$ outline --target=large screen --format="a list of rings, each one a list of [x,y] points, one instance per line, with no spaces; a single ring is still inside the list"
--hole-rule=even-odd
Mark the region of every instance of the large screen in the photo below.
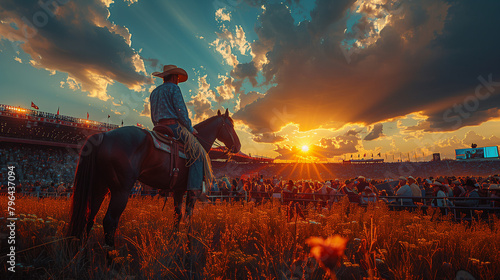
[[[460,149],[456,149],[456,159],[469,159],[488,158],[498,158],[499,156],[498,147],[496,146],[492,146],[490,147],[472,148]]]

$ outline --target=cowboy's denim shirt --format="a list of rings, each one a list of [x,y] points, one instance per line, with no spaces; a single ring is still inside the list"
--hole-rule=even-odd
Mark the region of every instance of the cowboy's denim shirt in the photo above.
[[[177,119],[181,125],[185,126],[190,132],[193,132],[192,124],[179,86],[173,83],[168,82],[162,84],[152,91],[150,98],[150,104],[151,118],[154,125],[155,125],[162,119]]]

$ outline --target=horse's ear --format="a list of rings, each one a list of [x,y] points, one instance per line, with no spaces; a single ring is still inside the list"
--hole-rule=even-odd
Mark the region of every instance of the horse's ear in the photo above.
[[[229,117],[229,112],[227,108],[225,112],[225,117]]]
[[[218,117],[219,116],[221,116],[221,113],[219,109],[217,112]]]

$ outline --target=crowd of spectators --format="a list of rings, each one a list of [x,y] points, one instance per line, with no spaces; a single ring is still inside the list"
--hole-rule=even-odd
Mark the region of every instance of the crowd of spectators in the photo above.
[[[69,192],[72,186],[78,159],[78,154],[73,150],[60,147],[53,147],[37,145],[9,143],[2,142],[0,148],[0,176],[1,188],[5,189],[7,185],[7,172],[9,166],[14,166],[16,176],[18,190],[26,192],[44,192],[57,193]]]
[[[401,176],[395,180],[380,180],[368,179],[362,176],[344,180],[337,179],[324,181],[302,180],[286,180],[277,177],[267,178],[262,175],[254,177],[230,179],[224,176],[214,182],[210,190],[211,194],[226,199],[235,198],[241,200],[244,196],[248,200],[260,203],[264,199],[273,197],[288,201],[300,201],[304,204],[311,202],[336,202],[345,196],[353,203],[366,204],[380,200],[392,205],[405,206],[411,206],[422,205],[442,207],[453,206],[476,207],[500,207],[500,200],[494,200],[500,197],[500,179],[499,175],[484,177],[431,177],[425,178],[409,176]],[[490,199],[473,199],[482,197]]]
[[[341,196],[347,196],[351,202],[364,204],[379,200],[394,204],[405,205],[425,204],[437,206],[480,206],[485,204],[500,207],[500,201],[476,199],[460,200],[450,198],[469,197],[500,197],[499,176],[480,175],[485,173],[496,174],[500,172],[500,161],[475,162],[440,161],[442,162],[408,163],[395,163],[352,165],[340,164],[324,164],[319,172],[316,164],[270,164],[250,163],[246,164],[213,162],[214,169],[218,179],[213,185],[211,193],[227,198],[233,196],[237,199],[244,198],[258,202],[265,198],[274,197],[285,199],[312,200],[322,200],[326,202],[338,201]],[[78,151],[69,148],[2,142],[0,148],[0,188],[5,189],[7,184],[7,166],[15,166],[18,191],[28,192],[70,193],[78,160]],[[133,194],[148,193],[156,193],[138,182],[133,189]],[[337,174],[336,179],[307,179],[307,174],[316,174],[317,177]],[[364,171],[363,176],[348,176],[356,171]],[[411,171],[411,176],[401,176],[402,171]],[[455,171],[455,176],[446,174]],[[436,171],[442,173],[434,177]],[[425,197],[435,197],[429,200]],[[282,175],[287,173],[289,177]]]

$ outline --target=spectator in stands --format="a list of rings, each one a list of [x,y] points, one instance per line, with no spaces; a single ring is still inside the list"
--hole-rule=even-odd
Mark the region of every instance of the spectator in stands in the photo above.
[[[332,188],[336,189],[334,190],[338,192],[339,191],[341,186],[340,185],[340,181],[339,179],[335,179],[332,185]]]
[[[399,183],[397,187],[396,186],[397,191],[395,193],[397,197],[408,197],[407,198],[405,198],[397,199],[397,204],[402,205],[413,205],[413,201],[412,198],[408,198],[409,197],[412,197],[412,191],[410,187],[407,183],[407,178],[403,176],[399,176]]]
[[[64,183],[60,183],[58,187],[57,188],[57,192],[59,195],[63,194],[66,190],[65,185],[64,187]]]
[[[361,197],[361,202],[362,204],[366,204],[369,202],[376,202],[377,200],[377,195],[369,185],[367,185],[360,195]]]
[[[340,193],[347,195],[350,202],[352,202],[359,203],[360,201],[359,195],[357,191],[354,187],[354,180],[350,179],[349,179],[345,181],[345,185],[340,189]]]
[[[422,192],[420,188],[417,184],[417,180],[413,177],[412,176],[408,176],[407,180],[411,190],[413,198],[413,202],[421,202],[420,196],[421,198],[422,196]]]
[[[219,192],[220,190],[219,191],[219,186],[216,179],[215,181],[214,179],[214,183],[213,181],[210,191],[213,192]]]
[[[357,180],[356,188],[359,194],[360,193],[363,191],[364,191],[365,187],[369,185],[366,181],[366,178],[363,176],[358,176],[356,182]]]
[[[433,189],[433,196],[437,197],[439,197],[431,202],[432,206],[443,207],[449,206],[449,201],[445,198],[447,198],[447,193],[446,195],[447,190],[445,186],[440,182],[436,180],[436,181],[432,183]]]
[[[223,197],[223,201],[229,201],[229,188],[227,183],[228,181],[226,176],[224,181],[224,177],[220,182],[220,187],[219,187],[221,194]]]
[[[388,195],[386,190],[381,190],[379,193],[379,197],[383,197],[382,198],[378,198],[381,200],[385,202],[386,203],[390,203],[389,199],[387,197]]]
[[[482,197],[488,197],[488,194],[489,184],[490,183],[484,182],[479,186],[481,186],[478,190],[479,196]]]
[[[455,205],[460,206],[473,207],[477,207],[479,204],[479,200],[472,198],[478,198],[480,197],[475,184],[473,180],[469,178],[469,179],[466,180],[466,189],[467,191],[465,197],[469,198],[466,200],[459,200],[455,201]]]
[[[492,184],[489,186],[490,196],[492,198],[500,198],[500,185],[498,184]],[[492,200],[490,204],[491,204],[492,207],[500,207],[500,200]]]
[[[339,192],[339,182],[337,178],[333,183],[331,187],[327,187],[328,194],[330,195],[328,199],[330,204],[334,202],[340,201],[338,196]]]
[[[461,182],[458,180],[453,180],[451,183],[450,187],[452,188],[453,193],[453,197],[459,197],[464,195],[466,191],[465,190],[461,185]]]
[[[50,193],[54,193],[56,190],[54,182],[51,182],[51,183],[47,191]]]
[[[237,191],[238,189],[238,181],[235,177],[231,182],[231,191]]]
[[[226,188],[229,190],[230,190],[231,186],[231,184],[227,176],[225,174],[222,179],[223,182],[224,180]]]

